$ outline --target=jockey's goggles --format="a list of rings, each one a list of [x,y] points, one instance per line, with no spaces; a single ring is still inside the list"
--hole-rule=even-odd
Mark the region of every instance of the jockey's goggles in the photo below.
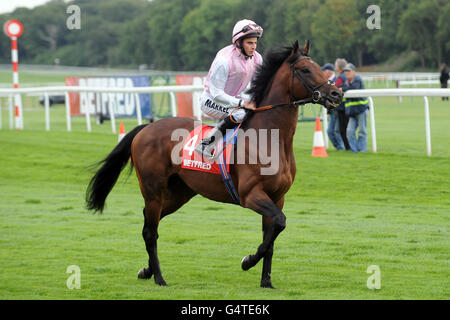
[[[251,24],[244,26],[240,31],[233,35],[233,37],[234,37],[240,33],[246,33],[250,31],[256,31],[260,34],[261,34],[263,29],[259,25],[255,24]]]

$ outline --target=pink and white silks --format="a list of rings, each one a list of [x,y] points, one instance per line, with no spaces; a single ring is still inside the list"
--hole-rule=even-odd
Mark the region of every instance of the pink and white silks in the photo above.
[[[262,57],[256,50],[252,58],[247,59],[236,46],[232,44],[220,50],[217,54],[211,66],[205,82],[205,89],[200,97],[201,110],[207,115],[216,119],[222,119],[229,115],[238,106],[240,100],[249,101],[250,97],[244,93],[252,79],[258,66],[262,64]],[[244,110],[238,110],[233,113],[233,118],[237,121],[241,121],[245,115]]]

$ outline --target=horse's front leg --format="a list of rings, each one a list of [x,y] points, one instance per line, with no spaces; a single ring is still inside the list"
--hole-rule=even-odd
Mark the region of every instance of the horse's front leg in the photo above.
[[[261,280],[261,287],[272,288],[274,288],[271,282],[271,270],[272,264],[273,248],[274,246],[272,241],[267,251],[264,256],[263,261],[263,266]],[[269,218],[265,216],[262,217],[263,223],[263,241],[268,237],[269,233],[269,231],[272,227],[272,220]]]
[[[263,278],[265,274],[270,274],[271,264],[271,259],[273,252],[273,245],[275,240],[281,231],[283,231],[286,225],[286,218],[284,214],[276,204],[262,191],[255,191],[248,195],[245,200],[245,207],[252,209],[267,218],[267,222],[262,243],[259,247],[255,255],[249,255],[243,258],[241,263],[242,269],[246,271],[256,265],[261,259],[267,255],[265,266],[265,270],[263,269]],[[268,286],[266,281],[264,286]],[[269,284],[270,282],[270,275],[269,277]]]
[[[266,288],[274,288],[271,282],[271,269],[272,265],[273,247],[273,241],[268,250],[264,256],[263,261],[263,266],[261,280],[261,287]],[[263,237],[263,241],[269,235],[269,231],[272,226],[272,219],[271,219],[263,215],[262,219]],[[281,211],[283,208],[284,202],[284,197],[276,204]]]

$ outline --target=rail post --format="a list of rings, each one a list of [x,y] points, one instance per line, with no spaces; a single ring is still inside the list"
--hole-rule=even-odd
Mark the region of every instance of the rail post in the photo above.
[[[45,105],[45,119],[46,127],[45,125],[46,131],[50,131],[50,116],[49,107],[50,107],[48,91],[44,93]]]
[[[429,104],[427,96],[424,96],[424,100],[425,104],[424,106],[425,116],[425,125],[426,137],[426,141],[427,155],[430,156],[431,156],[432,153],[431,148],[431,142],[430,123],[429,108]]]
[[[70,132],[71,132],[71,122],[70,105],[70,98],[68,93],[66,90],[65,95],[65,101],[66,113],[67,131]]]
[[[369,103],[370,120],[371,124],[371,130],[372,146],[372,150],[374,153],[377,152],[376,133],[375,124],[374,105],[372,97],[368,97]]]

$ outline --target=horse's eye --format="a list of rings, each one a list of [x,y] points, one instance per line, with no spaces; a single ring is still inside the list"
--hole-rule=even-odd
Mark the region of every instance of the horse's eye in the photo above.
[[[306,74],[309,74],[310,72],[310,70],[306,68],[302,68],[301,71]]]

